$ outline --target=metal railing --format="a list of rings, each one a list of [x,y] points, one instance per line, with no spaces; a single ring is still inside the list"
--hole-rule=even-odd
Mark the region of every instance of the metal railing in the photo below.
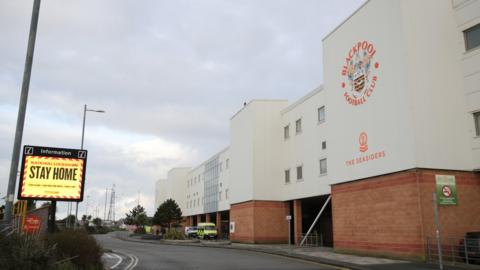
[[[440,246],[441,252],[439,252],[437,240],[435,237],[426,237],[426,249],[427,261],[430,263],[438,263],[439,259],[439,255],[441,255],[442,260],[445,265],[470,264],[478,264],[480,269],[480,238],[466,238],[446,237],[442,237],[440,241]]]
[[[305,239],[302,245],[302,246],[307,247],[321,247],[325,246],[325,243],[323,235],[320,233],[319,235],[319,233],[315,231],[307,235],[306,233],[302,234],[301,235],[300,239]]]

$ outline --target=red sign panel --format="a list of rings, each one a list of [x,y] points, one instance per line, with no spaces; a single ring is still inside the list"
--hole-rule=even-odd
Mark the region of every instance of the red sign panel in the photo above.
[[[32,215],[27,215],[25,219],[25,221],[23,227],[24,232],[29,233],[35,233],[39,231],[41,227],[41,220],[38,216]]]

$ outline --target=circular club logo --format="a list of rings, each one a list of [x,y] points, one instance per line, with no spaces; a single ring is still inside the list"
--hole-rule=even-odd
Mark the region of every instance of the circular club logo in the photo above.
[[[450,187],[451,186],[443,186],[442,189],[442,193],[445,197],[449,198],[447,197],[451,197],[452,193],[452,191]]]
[[[366,133],[364,132],[362,132],[359,136],[359,142],[360,146],[359,149],[362,153],[367,151],[368,149],[368,137]]]
[[[351,105],[355,106],[364,104],[374,91],[377,79],[376,72],[380,65],[379,62],[374,61],[376,50],[375,46],[371,43],[367,41],[360,41],[352,47],[347,55],[341,72],[343,79],[341,86],[343,88],[345,100]]]

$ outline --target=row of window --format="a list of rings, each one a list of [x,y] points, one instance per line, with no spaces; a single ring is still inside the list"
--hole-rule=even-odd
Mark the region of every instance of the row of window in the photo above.
[[[318,123],[321,123],[325,121],[325,106],[322,106],[317,109],[317,115]],[[295,132],[296,134],[300,134],[302,131],[302,119],[300,118],[295,121]],[[284,127],[284,139],[288,139],[290,136],[290,125],[288,125]]]
[[[478,47],[480,47],[480,24],[478,24],[468,29],[467,29],[463,32],[464,34],[465,43],[466,51],[469,51],[474,49]],[[480,112],[474,112],[473,115],[475,127],[475,134],[476,136],[480,136]]]
[[[190,208],[200,206],[200,198],[196,198],[198,199],[195,199],[187,201],[187,208]],[[219,191],[218,194],[218,201],[222,201],[222,191]],[[228,198],[228,193],[229,189],[225,189],[225,200],[229,199]],[[205,204],[205,197],[202,197],[202,205]]]
[[[193,185],[201,182],[201,175],[199,175],[187,181],[187,187],[193,186]],[[229,159],[226,159],[225,162],[225,168],[228,169],[229,169]],[[220,162],[219,165],[220,173],[222,170],[222,162]]]
[[[320,175],[323,175],[327,174],[327,159],[325,158],[319,160],[319,167]],[[301,165],[296,167],[296,177],[297,181],[302,180],[303,180],[303,165]],[[290,183],[291,181],[290,173],[290,169],[288,169],[284,171],[284,175],[285,179],[284,180],[286,184]]]

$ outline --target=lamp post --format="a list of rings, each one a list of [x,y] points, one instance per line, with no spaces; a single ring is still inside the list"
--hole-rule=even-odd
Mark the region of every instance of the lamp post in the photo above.
[[[40,6],[40,0],[35,0],[33,6],[30,28],[27,51],[23,76],[19,108],[17,119],[13,149],[7,191],[5,198],[5,210],[4,223],[0,225],[9,226],[12,220],[12,212],[15,190],[17,173],[21,147],[26,111],[32,67],[34,52],[36,37]]]
[[[105,111],[103,110],[98,110],[88,109],[86,104],[84,105],[83,124],[82,128],[81,145],[81,150],[83,150],[84,142],[85,124],[86,119],[86,115],[87,111],[92,112],[101,113],[105,113]],[[79,202],[77,200],[76,204],[75,217],[74,229],[78,228],[77,227],[78,213],[78,206]]]

